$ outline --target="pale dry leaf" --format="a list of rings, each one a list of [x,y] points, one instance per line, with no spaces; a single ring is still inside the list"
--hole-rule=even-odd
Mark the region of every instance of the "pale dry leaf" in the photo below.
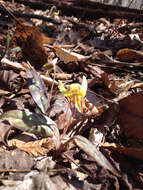
[[[5,58],[2,58],[1,62],[2,64],[10,67],[11,68],[20,70],[24,70],[24,72],[26,68],[21,65],[21,64],[17,62],[13,62],[4,57]]]
[[[58,46],[54,46],[54,51],[55,49],[56,54],[60,59],[62,61],[65,63],[73,62],[84,61],[88,59],[90,57],[88,56],[84,56],[80,54],[73,52],[70,51],[65,49]]]
[[[53,140],[51,139],[53,138],[42,138],[44,139],[34,141],[26,142],[20,141],[22,140],[14,139],[13,139],[8,143],[12,146],[14,146],[26,152],[35,157],[42,156],[43,156],[49,153],[50,151],[55,149],[55,145]]]
[[[135,83],[132,87],[133,88],[143,88],[143,82],[139,82]]]
[[[11,92],[1,89],[0,88],[0,93],[1,97],[3,95],[7,95]]]

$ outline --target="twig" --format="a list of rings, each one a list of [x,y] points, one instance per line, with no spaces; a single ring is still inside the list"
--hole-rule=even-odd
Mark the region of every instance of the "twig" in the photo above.
[[[1,63],[10,67],[14,69],[25,71],[26,71],[26,68],[19,63],[17,62],[13,62],[9,60],[6,58],[2,58],[1,61]],[[49,84],[50,85],[54,85],[52,84],[57,85],[58,85],[58,82],[57,81],[52,79],[52,78],[42,75],[40,75],[41,77],[44,81],[44,82]]]
[[[27,173],[31,171],[30,169],[0,169],[0,173],[10,172],[19,173]]]
[[[19,19],[18,21],[17,17],[20,18],[18,17],[23,18],[33,18],[49,22],[51,22],[51,23],[59,25],[63,23],[62,22],[53,18],[46,17],[41,15],[31,14],[23,14],[16,11],[11,11],[6,8],[5,5],[0,2],[0,12],[3,13],[7,14],[15,20],[13,21],[15,21],[19,23]]]
[[[59,25],[63,23],[59,20],[53,19],[55,18],[46,17],[41,15],[33,14],[24,14],[17,12],[13,12],[13,13],[16,17],[27,18],[33,18],[41,20],[48,22],[50,22],[54,24]]]

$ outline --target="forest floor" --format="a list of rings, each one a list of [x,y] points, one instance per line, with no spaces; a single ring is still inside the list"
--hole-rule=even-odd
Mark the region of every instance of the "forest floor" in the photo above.
[[[37,7],[39,1],[19,1],[0,1],[0,58],[1,62],[0,69],[0,184],[0,190],[27,190],[111,190],[139,190],[143,189],[143,85],[143,26],[142,22],[136,22],[122,18],[123,19],[111,19],[107,17],[95,19],[91,18],[77,18],[76,15],[70,16],[65,14],[55,5],[49,4],[44,1]],[[48,8],[44,9],[44,2]]]

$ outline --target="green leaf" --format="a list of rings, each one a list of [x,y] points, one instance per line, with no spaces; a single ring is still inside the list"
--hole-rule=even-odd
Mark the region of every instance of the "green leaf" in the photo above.
[[[30,92],[35,102],[42,113],[46,113],[46,112],[48,108],[48,99],[45,85],[39,74],[38,74],[34,68],[30,69],[27,69],[26,73],[27,77],[27,80]]]
[[[22,49],[18,46],[9,50],[11,51],[9,52],[20,52],[21,50]]]
[[[41,114],[38,114],[27,111],[15,110],[10,111],[6,112],[0,116],[0,119],[7,119],[10,123],[11,125],[20,130],[23,131],[36,134],[37,135],[39,135],[43,137],[52,137],[55,143],[57,149],[59,148],[60,144],[60,136],[59,131],[57,127],[55,122],[48,117]]]

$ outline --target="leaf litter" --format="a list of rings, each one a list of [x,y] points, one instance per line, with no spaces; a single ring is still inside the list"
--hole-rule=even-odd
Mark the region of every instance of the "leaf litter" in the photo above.
[[[143,122],[143,105],[142,82],[143,78],[142,67],[142,62],[143,58],[142,53],[142,24],[122,19],[120,21],[112,19],[102,18],[91,20],[82,20],[78,18],[60,14],[57,7],[51,7],[46,13],[41,10],[38,12],[30,7],[31,5],[25,5],[16,1],[12,5],[7,1],[0,1],[10,10],[17,6],[17,11],[25,12],[30,10],[33,14],[37,13],[52,18],[50,22],[40,21],[32,19],[28,21],[37,25],[26,26],[26,20],[18,20],[19,24],[13,32],[13,38],[11,35],[14,26],[11,21],[11,28],[5,23],[6,16],[1,14],[3,21],[0,25],[1,29],[0,46],[0,56],[1,60],[0,73],[1,78],[0,83],[0,133],[0,150],[1,154],[0,159],[0,180],[1,182],[0,189],[13,189],[18,185],[18,189],[22,189],[25,184],[29,184],[28,189],[32,190],[34,185],[38,189],[100,189],[117,189],[142,189],[143,185],[142,171],[143,143],[142,126]],[[30,35],[33,30],[33,35]],[[13,48],[14,46],[18,51]]]

